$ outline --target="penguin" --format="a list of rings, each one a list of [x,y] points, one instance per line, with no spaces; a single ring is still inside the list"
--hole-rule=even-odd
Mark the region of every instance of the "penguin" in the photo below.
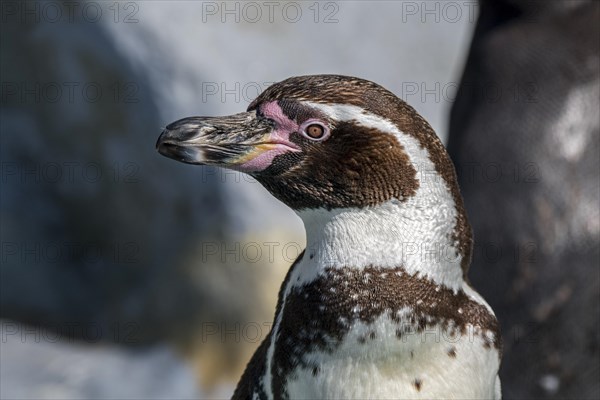
[[[499,325],[492,309],[466,279],[474,241],[451,160],[433,129],[412,107],[375,82],[336,74],[290,77],[265,89],[249,106],[246,112],[224,117],[188,117],[169,124],[160,135],[156,147],[162,155],[185,163],[217,166],[248,173],[301,218],[306,230],[306,248],[291,266],[280,289],[272,329],[252,357],[233,394],[233,399],[443,398],[501,399],[499,375],[502,342]]]

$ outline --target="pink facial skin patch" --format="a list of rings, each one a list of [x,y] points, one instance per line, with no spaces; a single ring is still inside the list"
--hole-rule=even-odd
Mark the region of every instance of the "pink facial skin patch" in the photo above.
[[[245,157],[246,161],[238,165],[237,169],[243,172],[250,172],[261,171],[269,167],[276,156],[290,152],[301,152],[300,148],[289,140],[289,137],[292,132],[298,132],[299,127],[297,123],[289,119],[283,112],[277,101],[272,101],[261,106],[261,111],[265,117],[269,118],[275,121],[276,128],[265,138],[264,143],[256,146],[254,150]]]

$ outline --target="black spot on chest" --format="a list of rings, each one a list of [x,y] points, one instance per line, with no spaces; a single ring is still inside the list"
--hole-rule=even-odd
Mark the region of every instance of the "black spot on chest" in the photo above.
[[[456,348],[457,347],[453,346],[447,351],[447,355],[452,358],[456,358]]]
[[[420,391],[421,389],[422,384],[422,380],[417,378],[413,381],[413,385],[417,391]]]

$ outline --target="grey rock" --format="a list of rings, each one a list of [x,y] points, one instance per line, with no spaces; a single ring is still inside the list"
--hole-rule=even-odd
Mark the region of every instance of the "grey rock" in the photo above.
[[[457,98],[452,110],[448,147],[456,165],[468,213],[474,229],[476,248],[470,276],[474,285],[494,309],[502,326],[505,345],[501,377],[505,398],[596,398],[600,395],[599,370],[600,346],[600,274],[599,156],[600,150],[600,25],[600,4],[596,2],[574,2],[482,1],[480,15]]]

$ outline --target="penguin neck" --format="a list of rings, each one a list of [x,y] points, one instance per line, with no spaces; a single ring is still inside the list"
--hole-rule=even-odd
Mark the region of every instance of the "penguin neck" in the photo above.
[[[429,201],[424,205],[422,197],[418,195],[402,201],[394,199],[378,205],[360,208],[313,209],[297,211],[305,225],[307,247],[303,258],[298,265],[299,270],[296,274],[297,284],[310,282],[333,268],[350,268],[361,269],[372,267],[395,269],[401,267],[409,274],[429,279],[435,283],[456,291],[461,289],[463,284],[463,273],[461,267],[462,258],[453,234],[456,220],[456,211],[450,198],[446,196],[438,197],[439,202]]]

